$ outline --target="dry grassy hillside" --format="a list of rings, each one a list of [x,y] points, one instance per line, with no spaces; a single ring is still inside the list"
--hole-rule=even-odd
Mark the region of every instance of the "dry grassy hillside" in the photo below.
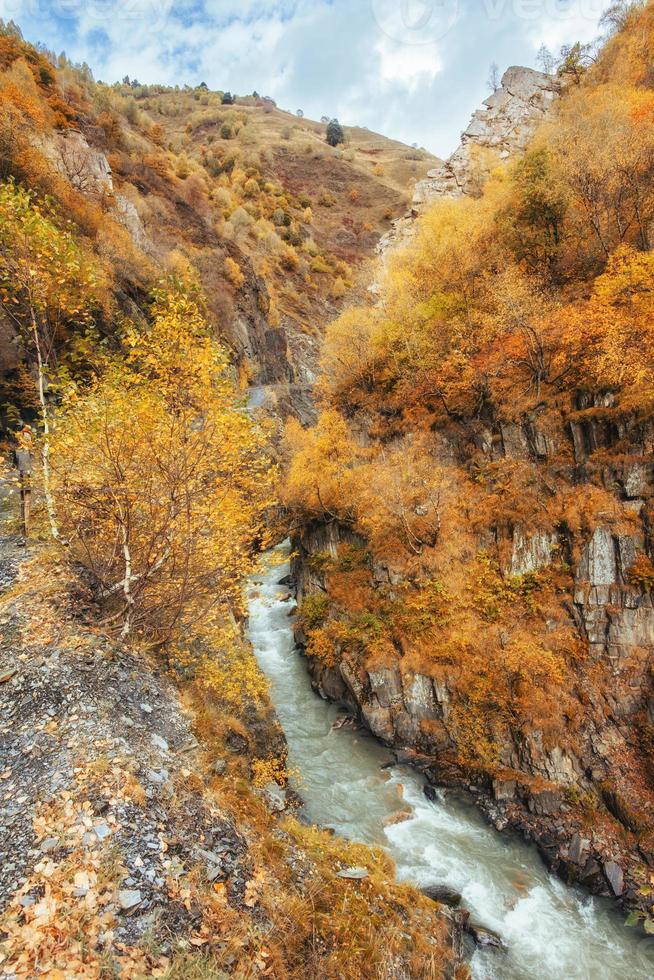
[[[436,161],[424,153],[360,129],[345,130],[346,144],[332,149],[325,140],[325,126],[284,112],[253,96],[223,106],[222,95],[207,90],[96,84],[88,72],[34,50],[9,30],[0,44],[0,87],[2,91],[0,171],[49,196],[69,215],[89,249],[102,257],[108,279],[107,304],[114,298],[128,315],[143,307],[143,297],[161,274],[190,267],[199,275],[213,326],[232,348],[242,381],[276,387],[280,392],[279,408],[286,412],[301,403],[306,412],[322,326],[340,312],[345,296],[368,285],[364,266],[391,220],[406,209],[413,185]],[[11,330],[6,324],[3,330],[3,371],[9,383],[2,402],[14,405],[18,396],[11,389],[18,363],[11,341]]]
[[[159,144],[158,159],[165,155],[187,192],[187,202],[197,210],[209,207],[222,251],[238,249],[244,258],[234,257],[249,281],[251,272],[262,279],[273,304],[268,326],[284,331],[273,345],[272,364],[257,372],[260,355],[254,350],[256,380],[263,383],[312,382],[322,327],[339,313],[346,295],[362,295],[370,279],[365,265],[393,218],[405,211],[415,183],[437,162],[431,155],[362,129],[344,129],[346,144],[333,148],[325,142],[325,125],[290,114],[257,97],[240,98],[234,105],[222,105],[222,93],[194,90],[165,90],[122,86],[117,90],[137,128]],[[150,204],[137,185],[136,209],[147,214]],[[220,285],[211,279],[209,293],[215,303]],[[182,237],[189,237],[188,215],[183,215]],[[239,346],[239,332],[227,333]],[[215,248],[215,243],[201,241],[197,244]],[[121,161],[111,161],[120,174]]]

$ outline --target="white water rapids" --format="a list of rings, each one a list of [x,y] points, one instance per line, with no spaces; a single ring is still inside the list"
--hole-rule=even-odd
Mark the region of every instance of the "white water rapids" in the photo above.
[[[294,644],[289,602],[281,601],[288,589],[277,583],[289,573],[287,545],[277,547],[251,585],[249,635],[260,666],[269,678],[273,700],[288,743],[290,765],[299,775],[295,786],[305,802],[305,814],[317,825],[334,828],[344,837],[386,848],[396,863],[398,877],[419,886],[446,884],[462,894],[462,905],[469,909],[474,921],[499,933],[509,951],[476,951],[471,964],[476,980],[650,980],[654,975],[654,943],[623,925],[624,917],[607,903],[567,886],[547,872],[535,849],[486,825],[474,807],[446,799],[433,804],[424,797],[422,776],[406,767],[381,768],[392,759],[388,751],[366,733],[330,729],[341,710],[321,700],[312,690],[307,665]],[[410,808],[411,818],[390,826],[384,826],[389,816]]]

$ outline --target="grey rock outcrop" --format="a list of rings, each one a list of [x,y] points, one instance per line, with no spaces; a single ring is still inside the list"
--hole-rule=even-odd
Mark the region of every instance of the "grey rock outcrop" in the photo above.
[[[483,102],[484,108],[477,110],[462,135],[460,145],[447,160],[428,172],[427,176],[416,184],[411,211],[393,223],[392,230],[379,241],[377,252],[383,254],[411,236],[415,219],[431,204],[440,199],[479,195],[489,173],[496,167],[515,158],[524,152],[536,130],[558,97],[561,87],[559,78],[529,68],[514,66],[508,69],[502,78],[501,87]]]
[[[142,221],[135,206],[127,197],[117,194],[115,200],[115,215],[120,224],[126,229],[135,245],[145,251],[152,251],[152,245],[148,240]]]
[[[42,150],[56,171],[66,178],[75,189],[89,196],[100,196],[113,193],[113,183],[111,169],[105,154],[90,145],[84,135],[77,131],[71,130],[64,133],[58,133],[49,138],[43,143]]]
[[[479,194],[486,174],[494,165],[512,158],[524,152],[538,125],[543,119],[558,95],[560,84],[556,78],[528,68],[511,67],[504,74],[500,88],[484,101],[484,109],[476,111],[462,137],[458,148],[442,166],[430,171],[425,179],[417,184],[413,200],[414,206],[423,207],[437,198]]]

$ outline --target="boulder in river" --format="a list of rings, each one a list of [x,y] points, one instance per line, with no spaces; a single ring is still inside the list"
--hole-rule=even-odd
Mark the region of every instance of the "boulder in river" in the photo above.
[[[454,889],[446,885],[435,884],[421,888],[421,893],[432,900],[441,904],[454,908],[458,908],[461,905],[462,895]]]
[[[443,802],[443,795],[442,790],[430,784],[425,784],[423,791],[425,796],[430,802],[439,803]]]
[[[506,947],[501,938],[497,933],[478,924],[468,920],[465,925],[465,930],[473,939],[476,945],[482,948],[486,948],[502,950],[506,950]]]
[[[336,731],[342,729],[346,729],[356,731],[361,729],[361,724],[358,719],[351,715],[341,715],[331,724],[331,730]]]
[[[385,827],[393,826],[411,819],[413,815],[413,811],[410,809],[402,809],[391,814],[384,819],[383,823]]]

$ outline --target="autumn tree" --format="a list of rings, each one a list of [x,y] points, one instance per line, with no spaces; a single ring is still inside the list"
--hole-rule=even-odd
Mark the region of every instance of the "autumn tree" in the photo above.
[[[610,33],[624,30],[627,26],[631,17],[646,6],[646,0],[615,0],[604,12],[600,19],[600,26],[607,28]]]
[[[552,132],[554,147],[580,221],[589,228],[599,248],[601,258],[605,261],[616,246],[624,242],[632,242],[643,248],[648,248],[648,226],[654,215],[654,103],[651,92],[632,90],[608,84],[597,88],[590,99],[583,90],[570,95],[565,102],[556,132]]]
[[[353,520],[352,506],[355,495],[350,482],[358,464],[366,455],[365,451],[355,445],[346,422],[337,412],[330,410],[322,413],[315,428],[303,429],[297,421],[291,420],[287,425],[286,440],[291,459],[291,463],[284,489],[284,502],[291,507],[300,507],[315,516],[330,519]]]
[[[350,405],[358,399],[374,392],[377,377],[374,339],[379,318],[372,310],[356,308],[345,312],[329,326],[324,341],[321,363],[321,384],[335,404]]]
[[[557,317],[561,332],[555,363],[559,370],[567,370],[580,385],[591,384],[599,390],[619,390],[623,408],[644,409],[651,405],[654,398],[654,361],[652,357],[654,346],[654,255],[623,246],[612,254],[605,272],[594,283],[593,295],[584,303],[572,304],[561,309]]]
[[[549,149],[544,146],[530,151],[516,164],[513,175],[511,197],[505,208],[500,210],[496,220],[506,239],[507,244],[519,262],[524,261],[535,272],[553,276],[566,232],[565,221],[568,208],[568,194],[566,186]]]
[[[59,534],[50,470],[51,442],[51,409],[48,398],[61,357],[61,350],[70,338],[72,330],[83,330],[91,325],[91,311],[99,296],[100,278],[98,270],[81,249],[70,230],[58,220],[47,204],[39,201],[28,191],[10,181],[0,186],[0,289],[4,310],[16,327],[26,354],[34,362],[40,414],[44,493],[52,535],[56,538]]]
[[[537,55],[537,62],[542,71],[547,74],[553,74],[556,67],[556,59],[552,53],[546,45],[542,43]]]
[[[579,84],[585,73],[595,59],[593,53],[592,45],[577,42],[573,44],[562,46],[560,53],[560,59],[557,71],[559,75],[572,78],[576,84]]]
[[[225,351],[210,337],[198,298],[186,286],[170,282],[156,293],[149,327],[143,331],[129,325],[123,338],[124,358],[111,358],[102,374],[87,388],[71,387],[58,414],[54,434],[54,493],[60,505],[61,530],[71,559],[85,570],[93,599],[103,611],[106,624],[115,627],[121,636],[157,646],[170,641],[183,642],[194,629],[206,633],[226,626],[232,609],[240,607],[242,577],[252,568],[254,544],[261,538],[263,513],[271,497],[271,467],[263,450],[264,434],[239,404]]]
[[[454,483],[451,473],[433,457],[429,438],[420,433],[405,438],[395,446],[381,448],[377,456],[360,473],[361,517],[358,524],[378,554],[385,554],[397,557],[404,552],[411,556],[421,556],[427,548],[433,548],[438,542],[443,524],[452,510]]]

